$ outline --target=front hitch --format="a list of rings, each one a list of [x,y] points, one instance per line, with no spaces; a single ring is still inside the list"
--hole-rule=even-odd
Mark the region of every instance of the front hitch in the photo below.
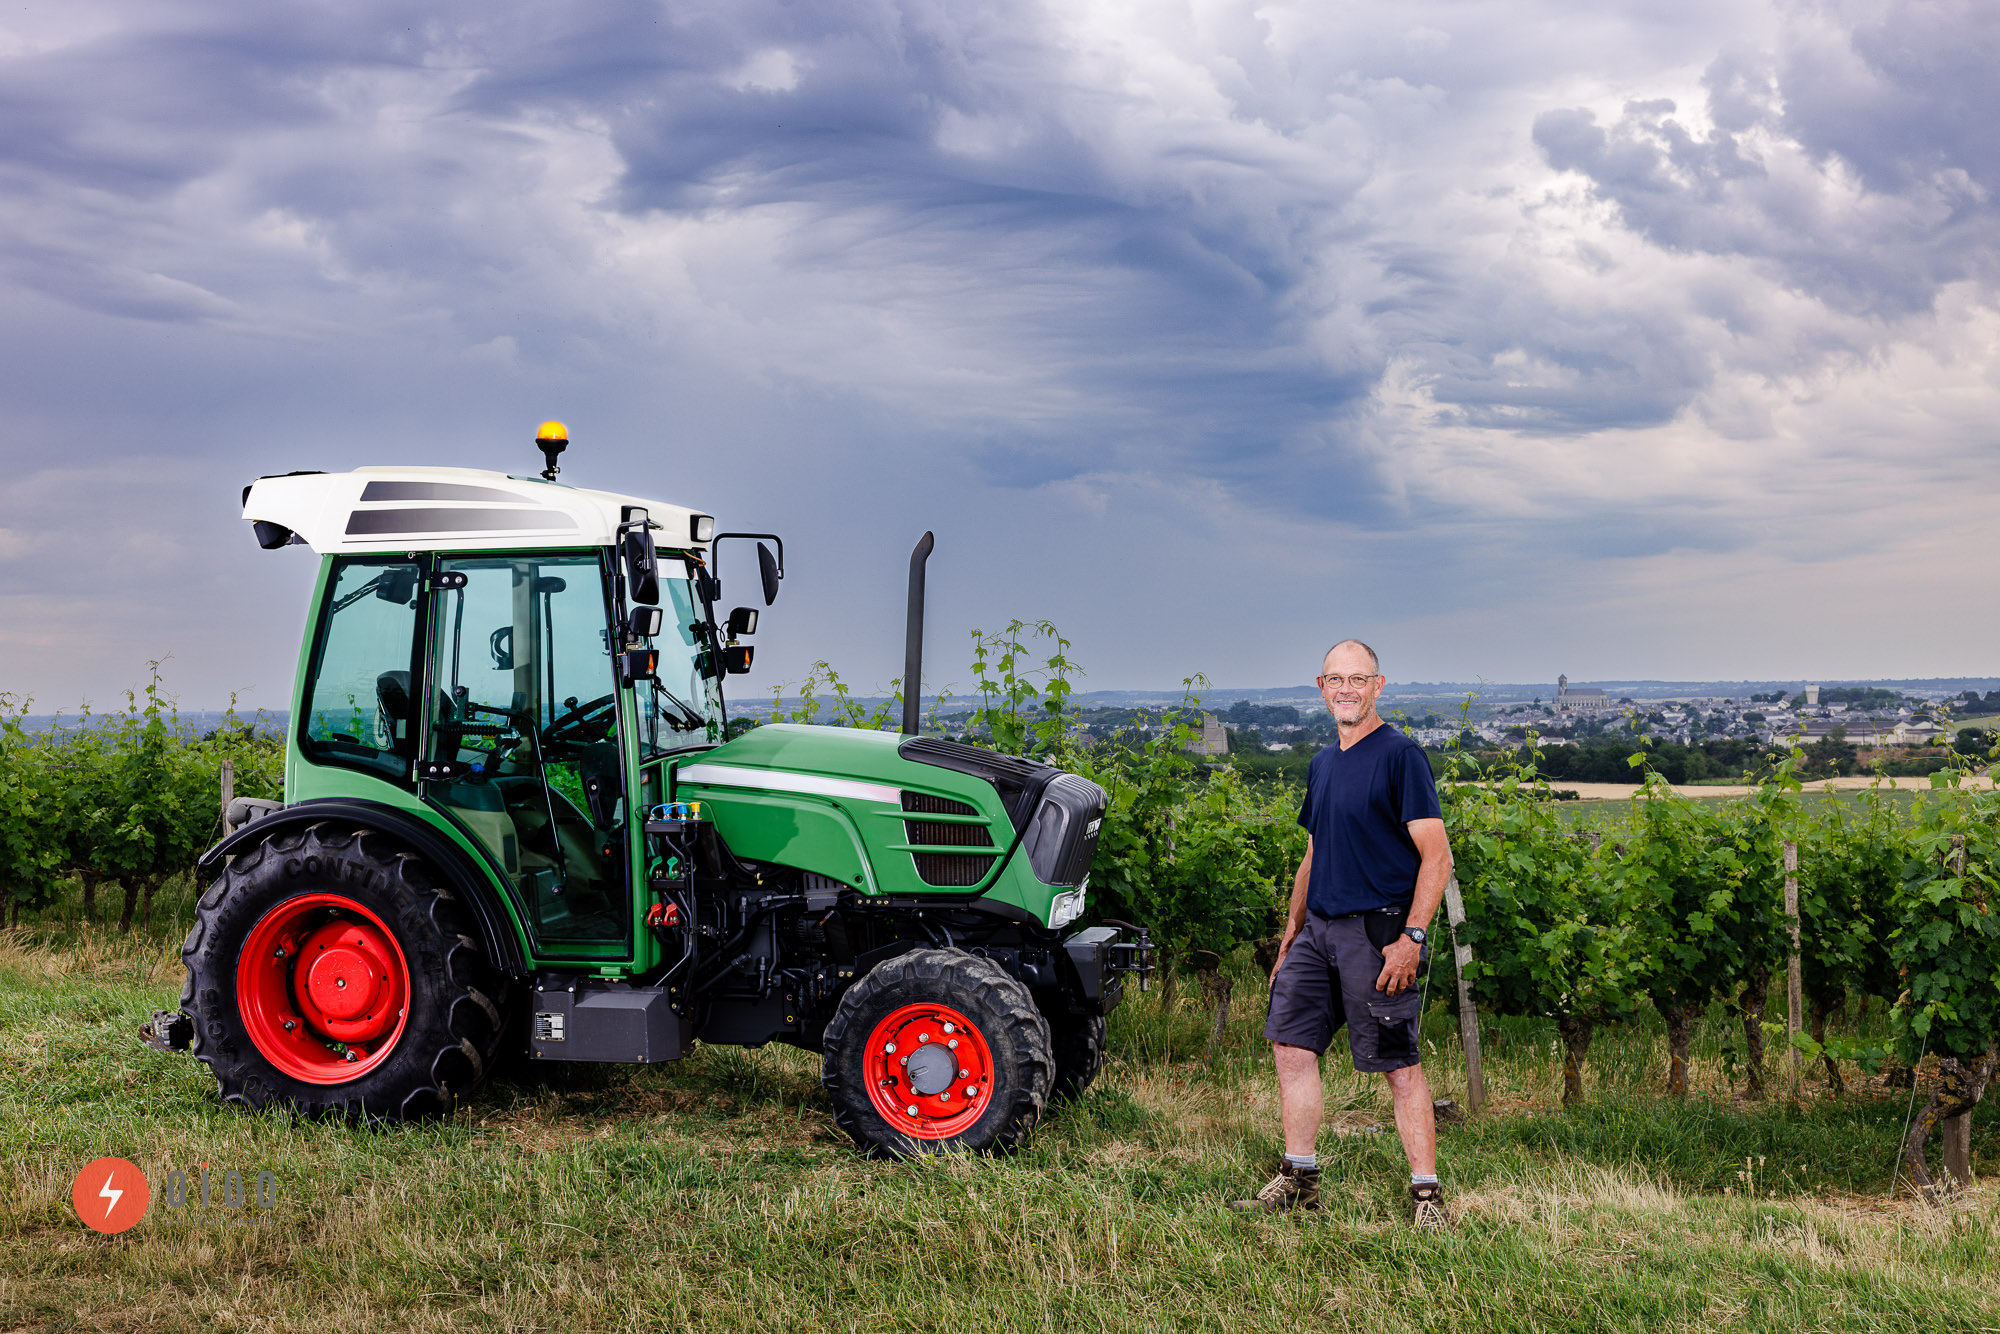
[[[1154,968],[1153,957],[1155,950],[1148,930],[1120,922],[1087,928],[1063,940],[1062,947],[1076,978],[1076,994],[1072,999],[1073,1008],[1084,1012],[1107,1014],[1121,1002],[1123,995],[1122,974],[1138,973],[1143,991]]]
[[[1149,989],[1149,978],[1156,969],[1155,957],[1156,949],[1150,938],[1150,929],[1142,927],[1130,927],[1119,923],[1134,934],[1135,939],[1115,941],[1109,947],[1105,968],[1108,973],[1137,973],[1142,994]]]

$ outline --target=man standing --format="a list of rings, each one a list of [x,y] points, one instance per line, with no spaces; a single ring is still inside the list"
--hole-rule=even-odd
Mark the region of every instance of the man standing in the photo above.
[[[1344,1024],[1357,1071],[1384,1073],[1392,1092],[1396,1125],[1411,1171],[1410,1200],[1413,1220],[1419,1228],[1446,1228],[1450,1223],[1436,1173],[1436,1134],[1430,1090],[1419,1063],[1420,969],[1428,961],[1427,930],[1450,876],[1451,855],[1431,770],[1420,746],[1379,719],[1374,704],[1386,681],[1374,650],[1351,639],[1328,650],[1317,684],[1338,728],[1338,744],[1324,748],[1311,762],[1299,823],[1309,831],[1306,857],[1298,868],[1271,988],[1266,1038],[1273,1043],[1286,1149],[1278,1175],[1253,1198],[1234,1203],[1238,1211],[1320,1207],[1316,1138],[1324,1114],[1319,1058]]]

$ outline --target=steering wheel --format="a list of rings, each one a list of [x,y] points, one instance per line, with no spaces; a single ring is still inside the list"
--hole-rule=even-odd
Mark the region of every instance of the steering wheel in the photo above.
[[[602,741],[610,734],[615,718],[615,694],[607,694],[585,703],[574,705],[543,729],[542,741],[549,744],[584,744]]]

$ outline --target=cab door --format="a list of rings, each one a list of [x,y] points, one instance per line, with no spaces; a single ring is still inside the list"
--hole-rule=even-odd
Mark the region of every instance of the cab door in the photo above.
[[[441,556],[432,575],[430,682],[426,750],[425,798],[452,817],[480,844],[513,885],[541,957],[626,957],[631,947],[627,802],[607,573],[598,552]]]

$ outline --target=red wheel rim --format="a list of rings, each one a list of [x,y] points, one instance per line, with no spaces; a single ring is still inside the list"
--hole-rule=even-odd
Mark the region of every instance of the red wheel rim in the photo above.
[[[944,1005],[924,1003],[902,1006],[883,1018],[868,1036],[862,1067],[873,1105],[892,1128],[915,1139],[943,1140],[966,1130],[983,1114],[994,1091],[994,1064],[988,1044],[977,1027],[958,1010]]]
[[[239,954],[236,985],[239,1009],[253,1043],[282,1073],[312,1084],[338,1084],[358,1078],[381,1064],[393,1050],[405,1026],[411,985],[407,963],[393,934],[375,913],[342,894],[314,893],[294,897],[270,909],[253,927]]]

